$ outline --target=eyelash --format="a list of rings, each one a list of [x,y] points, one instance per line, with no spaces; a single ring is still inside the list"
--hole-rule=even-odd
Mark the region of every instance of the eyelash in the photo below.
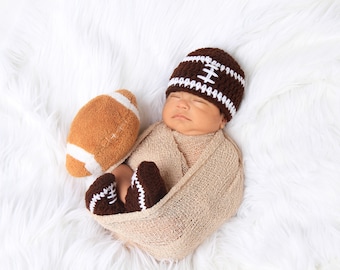
[[[203,100],[198,99],[194,99],[193,101],[199,103],[205,104],[206,102]]]
[[[204,100],[198,99],[194,99],[191,101],[203,104],[206,104],[206,101]],[[169,97],[178,99],[181,98],[180,96],[173,93],[171,93]]]

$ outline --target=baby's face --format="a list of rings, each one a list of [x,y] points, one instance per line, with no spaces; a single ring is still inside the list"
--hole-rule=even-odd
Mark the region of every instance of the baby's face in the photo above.
[[[225,126],[226,121],[218,108],[213,104],[193,94],[185,92],[171,92],[167,98],[164,106],[162,115],[164,123],[170,128],[179,132],[185,135],[200,135],[215,132]]]

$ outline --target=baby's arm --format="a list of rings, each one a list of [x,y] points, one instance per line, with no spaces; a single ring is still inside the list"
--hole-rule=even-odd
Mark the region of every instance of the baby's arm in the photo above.
[[[131,183],[131,179],[133,175],[133,171],[129,166],[125,164],[122,164],[120,165],[112,171],[112,175],[113,173],[115,176],[115,180],[117,184],[117,192],[120,200],[125,204],[125,199],[129,186],[130,188]]]

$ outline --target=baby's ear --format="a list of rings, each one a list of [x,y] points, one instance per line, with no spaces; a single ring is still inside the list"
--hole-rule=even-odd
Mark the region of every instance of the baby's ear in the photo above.
[[[120,164],[127,158],[131,151],[139,134],[140,120],[135,96],[129,90],[117,90],[111,95],[100,95],[91,100],[80,109],[72,122],[67,140],[66,167],[68,171],[72,176],[81,177],[92,175],[98,176],[116,167]]]
[[[221,118],[222,118],[221,122],[221,126],[220,126],[222,130],[224,127],[225,127],[228,121],[226,117],[225,118],[225,114],[221,112]]]

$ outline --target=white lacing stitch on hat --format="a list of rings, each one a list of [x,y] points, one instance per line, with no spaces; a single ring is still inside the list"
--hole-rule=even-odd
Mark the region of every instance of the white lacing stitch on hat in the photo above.
[[[139,195],[138,196],[139,205],[141,210],[145,210],[146,209],[145,200],[145,192],[143,187],[140,183],[137,176],[137,170],[136,170],[133,175],[131,179],[131,186],[133,187],[135,184]]]
[[[205,85],[207,84],[202,84],[201,82],[197,82],[194,80],[190,80],[190,78],[179,77],[175,77],[171,79],[170,80],[167,87],[179,85],[178,86],[190,87],[190,89],[193,89],[207,95],[208,96],[212,97],[225,106],[233,117],[234,116],[236,112],[236,108],[232,101],[226,96],[221,92],[216,89],[212,89],[212,87]]]
[[[232,77],[236,80],[244,87],[245,85],[245,79],[239,74],[235,71],[229,67],[227,67],[208,56],[186,56],[182,62],[200,62],[210,64],[216,66],[221,72],[225,71],[226,74]]]
[[[215,71],[219,69],[218,68],[216,65],[210,64],[205,64],[205,68],[203,68],[203,70],[206,74],[206,76],[201,75],[197,75],[198,79],[199,78],[205,83],[215,84],[214,78],[218,78],[218,76]]]
[[[116,184],[112,183],[108,187],[104,188],[103,189],[100,193],[94,194],[93,195],[90,204],[89,203],[90,211],[93,213],[95,207],[97,202],[103,198],[106,197],[113,200],[109,201],[109,204],[112,204],[116,202],[117,200],[117,195],[115,185]],[[107,196],[108,195],[110,196]]]

